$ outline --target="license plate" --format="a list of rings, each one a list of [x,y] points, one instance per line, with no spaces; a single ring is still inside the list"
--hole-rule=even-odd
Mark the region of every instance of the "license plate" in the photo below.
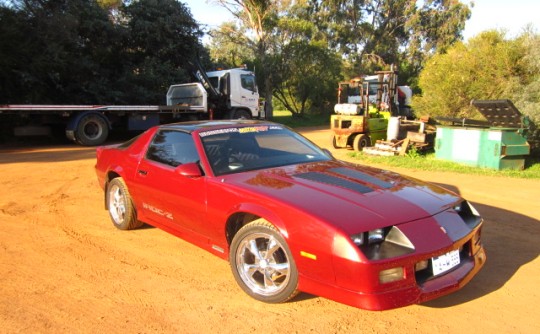
[[[432,267],[434,275],[438,275],[447,271],[455,267],[460,264],[460,258],[458,249],[450,252],[437,257],[432,258]]]

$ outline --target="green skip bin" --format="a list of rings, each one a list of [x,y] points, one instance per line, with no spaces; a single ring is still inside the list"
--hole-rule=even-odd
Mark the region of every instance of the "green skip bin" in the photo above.
[[[475,100],[471,103],[484,115],[488,121],[483,123],[488,127],[481,127],[482,122],[468,120],[446,119],[438,119],[452,122],[453,126],[438,125],[436,134],[435,147],[435,156],[439,159],[448,160],[473,166],[489,168],[500,170],[505,169],[523,170],[525,165],[525,159],[530,153],[530,146],[527,140],[527,135],[530,131],[531,125],[527,118],[522,116],[510,100]],[[457,126],[458,122],[462,126]]]

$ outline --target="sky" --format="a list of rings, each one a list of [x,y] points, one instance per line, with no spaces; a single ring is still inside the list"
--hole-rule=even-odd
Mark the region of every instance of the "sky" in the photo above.
[[[471,18],[467,22],[463,35],[465,40],[467,40],[472,37],[483,31],[491,29],[502,29],[507,31],[507,37],[514,37],[520,34],[528,23],[532,24],[537,33],[540,33],[540,0],[475,0]],[[206,25],[210,28],[214,28],[219,26],[224,21],[232,19],[232,15],[225,9],[207,0],[179,0],[186,4],[190,9],[194,17],[198,22]],[[463,3],[469,3],[469,0],[462,0]]]

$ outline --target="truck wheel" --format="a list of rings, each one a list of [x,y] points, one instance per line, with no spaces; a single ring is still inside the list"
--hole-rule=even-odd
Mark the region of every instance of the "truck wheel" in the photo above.
[[[362,149],[371,145],[370,140],[368,136],[364,134],[358,134],[354,139],[353,145],[353,149],[357,151],[361,151],[364,150]]]
[[[80,119],[76,127],[75,134],[76,141],[80,144],[86,146],[93,146],[102,144],[108,137],[109,129],[107,121],[100,115],[95,113],[91,113],[84,116]]]
[[[252,118],[249,112],[245,110],[236,110],[233,115],[233,119],[250,119]]]

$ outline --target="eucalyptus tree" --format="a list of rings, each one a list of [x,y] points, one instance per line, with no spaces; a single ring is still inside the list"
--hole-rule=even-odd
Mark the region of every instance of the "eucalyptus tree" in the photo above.
[[[234,35],[237,45],[243,45],[252,50],[259,64],[260,64],[256,70],[259,78],[263,78],[259,83],[264,92],[266,111],[268,117],[271,118],[273,111],[272,101],[273,87],[273,71],[271,67],[271,60],[268,55],[271,53],[273,33],[277,23],[278,15],[282,7],[287,5],[289,1],[273,0],[212,0],[228,10],[240,24],[239,33]]]
[[[350,65],[350,75],[357,75],[362,71],[367,72],[379,69],[392,63],[398,64],[403,62],[411,64],[414,68],[413,72],[417,72],[421,67],[424,61],[436,50],[443,50],[460,39],[466,21],[470,16],[470,7],[456,0],[426,0],[422,1],[410,0],[309,0],[311,11],[311,15],[321,31],[326,35],[330,46],[342,54]]]

